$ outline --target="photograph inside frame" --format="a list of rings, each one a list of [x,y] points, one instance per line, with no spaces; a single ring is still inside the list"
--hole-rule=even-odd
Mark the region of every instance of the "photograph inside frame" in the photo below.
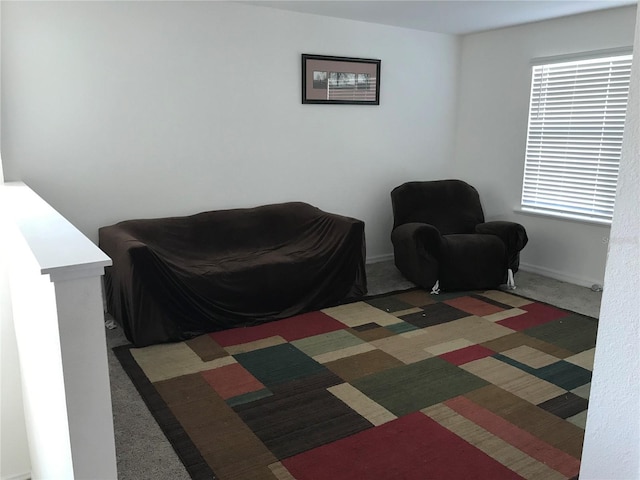
[[[344,61],[340,60],[306,59],[306,70],[304,92],[306,100],[319,103],[323,101],[332,102],[365,103],[378,103],[378,75],[379,61],[365,62]]]

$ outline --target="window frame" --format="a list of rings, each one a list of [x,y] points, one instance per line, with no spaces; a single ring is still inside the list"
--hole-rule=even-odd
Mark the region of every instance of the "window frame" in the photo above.
[[[620,136],[619,147],[615,147],[614,159],[603,157],[602,148],[608,146],[606,140],[612,137],[608,134],[607,114],[603,111],[612,89],[612,66],[605,80],[599,80],[599,88],[595,103],[604,102],[596,113],[602,120],[603,126],[599,135],[581,140],[570,132],[575,127],[574,116],[578,116],[577,111],[584,107],[575,97],[576,83],[589,65],[611,61],[617,57],[630,56],[627,76],[624,81],[629,84],[632,59],[632,47],[620,48],[586,52],[575,54],[538,58],[531,60],[529,107],[527,113],[527,126],[525,154],[519,212],[529,214],[606,225],[611,225],[618,178],[618,171],[622,148],[622,136],[626,122],[626,111],[628,107],[628,87],[626,93],[622,126],[615,127]],[[575,82],[570,91],[572,99],[561,114],[553,106],[553,92],[548,95],[537,89],[553,87],[553,81],[557,81],[556,72],[549,77],[549,70],[565,67],[572,63],[579,64],[573,76],[569,75]],[[587,201],[567,199],[556,201],[559,196],[566,192],[567,183],[576,182],[578,168],[583,169],[589,180],[598,177],[600,170],[610,169],[612,161],[615,165],[615,179],[610,170],[607,180],[609,184],[605,188],[576,186],[577,195],[582,195],[587,190],[592,190],[594,199]],[[561,155],[546,157],[550,149],[559,148],[550,143],[548,119],[554,117],[564,131],[560,134]],[[579,156],[572,165],[570,156],[576,149],[584,152],[585,157]],[[600,151],[597,162],[589,159],[589,155],[596,155],[595,151]],[[598,211],[596,207],[602,196],[605,206]],[[532,121],[534,113],[542,112],[543,116]],[[547,67],[545,80],[539,73]],[[580,204],[586,204],[590,201],[592,206],[580,208]],[[592,144],[594,148],[587,151],[587,146]],[[554,180],[560,182],[553,187]],[[551,187],[545,193],[545,187]]]

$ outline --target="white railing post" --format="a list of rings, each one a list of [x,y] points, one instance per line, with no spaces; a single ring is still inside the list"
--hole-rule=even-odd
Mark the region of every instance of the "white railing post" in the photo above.
[[[0,200],[3,204],[7,229],[11,238],[5,258],[10,258],[9,279],[17,346],[22,379],[25,419],[33,479],[117,479],[115,448],[100,276],[112,261],[88,239],[28,187],[20,182],[0,186]]]

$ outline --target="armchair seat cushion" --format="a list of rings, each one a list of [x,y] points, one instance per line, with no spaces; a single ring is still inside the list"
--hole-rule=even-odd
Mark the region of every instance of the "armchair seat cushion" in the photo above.
[[[441,244],[442,254],[440,258],[439,274],[440,287],[445,290],[467,290],[491,288],[504,282],[507,268],[506,261],[506,252],[505,245],[500,238],[494,235],[462,234],[443,235]]]

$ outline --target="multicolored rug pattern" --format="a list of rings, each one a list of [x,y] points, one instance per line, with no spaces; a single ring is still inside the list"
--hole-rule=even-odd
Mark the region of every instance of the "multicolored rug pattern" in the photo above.
[[[433,295],[420,289],[372,298],[253,327],[221,331],[184,342],[140,348],[118,347],[114,351],[193,478],[305,480],[432,479],[574,479],[579,471],[597,326],[597,320],[501,291],[467,292]]]

